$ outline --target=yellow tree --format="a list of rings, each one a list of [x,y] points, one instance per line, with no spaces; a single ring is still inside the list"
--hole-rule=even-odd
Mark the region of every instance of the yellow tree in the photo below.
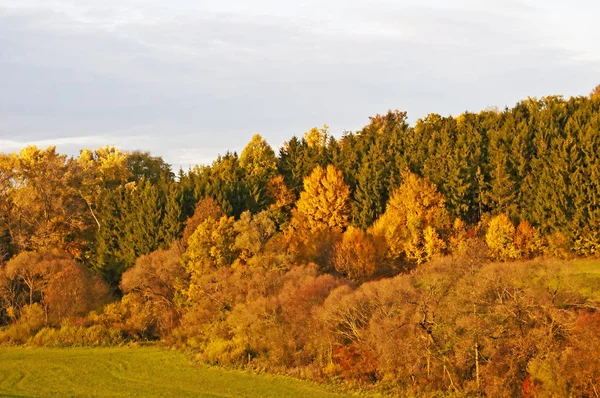
[[[520,222],[516,229],[514,237],[514,243],[522,256],[525,256],[531,258],[542,253],[544,246],[542,237],[538,229],[534,228],[529,222],[524,220]]]
[[[251,176],[263,180],[267,180],[277,172],[277,160],[274,151],[266,141],[259,134],[255,134],[243,150],[240,156],[240,165],[245,171],[247,176]]]
[[[186,245],[189,238],[196,230],[201,223],[208,219],[214,220],[215,222],[223,216],[223,211],[212,197],[205,197],[196,204],[193,215],[185,221],[185,227],[183,233],[183,240]]]
[[[279,175],[276,175],[269,180],[267,184],[267,194],[271,203],[268,209],[288,213],[291,209],[296,199],[292,190],[286,186],[283,176]]]
[[[80,155],[77,160],[84,172],[84,177],[88,183],[91,183],[105,186],[113,184],[120,184],[126,182],[131,175],[127,165],[128,154],[114,147],[106,146],[96,150],[84,149],[80,151]]]
[[[595,87],[590,94],[590,98],[595,99],[600,99],[600,85],[599,85]]]
[[[384,260],[383,256],[385,243],[373,236],[358,228],[350,226],[344,233],[340,242],[337,243],[334,251],[333,262],[336,270],[350,279],[361,282],[367,280],[373,276],[383,264]]]
[[[328,136],[328,132],[329,126],[325,125],[320,129],[314,127],[310,130],[304,134],[304,138],[306,141],[309,147],[314,148],[320,148],[324,147],[327,143]]]
[[[385,213],[375,222],[372,228],[374,235],[381,237],[386,241],[390,257],[394,260],[403,259],[420,264],[426,261],[444,249],[445,244],[442,239],[449,228],[450,218],[445,206],[445,201],[442,195],[431,182],[412,173],[406,171],[403,175],[403,183],[392,195],[387,205]]]
[[[87,205],[88,209],[99,229],[101,228],[101,222],[98,218],[95,211],[98,205],[97,201],[101,198],[101,194],[104,189],[113,188],[128,181],[131,174],[127,165],[128,155],[114,147],[106,146],[96,150],[84,149],[80,151],[80,156],[76,159],[81,172],[81,185],[79,188],[79,193]]]
[[[487,232],[485,237],[487,245],[490,251],[490,255],[494,258],[503,261],[519,258],[520,254],[519,250],[514,242],[515,232],[515,228],[509,217],[505,214],[500,214],[490,220]]]
[[[330,267],[334,246],[344,229],[348,226],[350,213],[350,189],[344,182],[342,173],[331,165],[324,169],[318,165],[309,176],[304,179],[304,189],[292,213],[292,219],[286,234],[288,240],[290,253],[296,257],[298,261],[315,262],[323,267]]]
[[[11,236],[10,219],[12,208],[12,203],[11,196],[14,191],[12,182],[14,179],[14,159],[12,156],[4,154],[0,154],[0,265],[11,257],[13,250],[13,244]]]
[[[221,268],[221,267],[230,265],[237,259],[237,252],[235,248],[235,243],[236,233],[234,227],[234,217],[223,216],[218,221],[208,218],[200,224],[188,240],[188,246],[184,256],[185,260],[184,262],[187,269],[192,275],[192,277],[200,275],[211,269]]]
[[[243,150],[239,160],[241,168],[244,170],[244,180],[252,201],[250,208],[256,212],[266,208],[268,198],[266,186],[268,181],[277,173],[277,160],[273,150],[266,141],[260,135],[256,134]]]
[[[85,242],[85,237],[91,226],[90,219],[85,203],[79,193],[81,184],[80,171],[73,160],[57,153],[55,147],[50,147],[44,150],[31,146],[25,148],[18,154],[13,154],[11,163],[13,168],[10,200],[11,212],[8,220],[14,245],[21,251],[59,248],[67,251],[76,258],[80,258]]]
[[[300,195],[294,215],[297,223],[300,223],[312,231],[317,231],[329,228],[339,231],[343,230],[348,224],[350,213],[350,189],[344,182],[342,173],[334,167],[330,165],[325,169],[318,165],[311,174],[304,179],[304,190]]]

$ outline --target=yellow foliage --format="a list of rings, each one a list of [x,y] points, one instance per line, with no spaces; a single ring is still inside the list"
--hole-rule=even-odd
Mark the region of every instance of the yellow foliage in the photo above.
[[[277,162],[275,154],[272,148],[268,144],[260,135],[256,134],[243,150],[240,156],[239,162],[241,167],[245,169],[246,173],[250,176],[258,178],[268,177],[274,174],[277,169]]]
[[[371,235],[356,227],[349,227],[343,235],[341,240],[336,246],[333,258],[334,265],[336,270],[350,279],[360,281],[366,280],[373,276],[383,263],[383,242],[379,241]]]
[[[218,268],[230,265],[236,260],[236,254],[234,246],[236,234],[234,228],[234,217],[223,216],[220,220],[216,221],[210,218],[202,222],[188,240],[188,246],[184,256],[186,268],[193,274],[202,274],[212,268]]]
[[[426,254],[426,259],[429,259],[437,255],[440,255],[446,247],[446,243],[442,240],[436,230],[431,226],[427,226],[423,234],[425,254]]]
[[[394,259],[404,257],[408,260],[420,264],[428,260],[433,254],[443,250],[445,244],[439,235],[445,233],[449,225],[449,215],[445,207],[445,201],[443,197],[437,190],[434,184],[412,173],[406,172],[403,176],[404,182],[392,195],[387,205],[386,212],[373,224],[373,231],[374,235],[385,238],[390,256]],[[431,228],[426,239],[425,232],[429,227]]]
[[[283,176],[278,175],[271,178],[267,184],[267,194],[271,202],[270,209],[274,210],[289,211],[293,204],[295,200],[295,196],[293,192],[287,186],[284,181]]]
[[[81,150],[79,158],[77,160],[83,169],[84,176],[88,179],[87,184],[96,184],[101,181],[105,183],[110,182],[121,183],[127,181],[130,176],[130,172],[127,166],[128,154],[114,147],[106,146],[96,150],[86,149]]]
[[[312,129],[305,133],[304,137],[309,147],[313,148],[314,147],[318,148],[323,147],[326,145],[328,137],[328,126],[324,125],[321,129],[314,127]]]
[[[326,269],[330,268],[335,246],[341,238],[341,233],[339,230],[326,228],[315,230],[311,230],[306,227],[306,223],[295,217],[290,224],[289,228],[284,232],[284,240],[288,254],[292,256],[297,263],[315,263]]]
[[[555,257],[560,258],[567,258],[570,256],[569,249],[569,239],[563,232],[557,231],[547,237],[547,241],[548,245],[544,251],[548,254]]]
[[[504,214],[500,214],[490,220],[487,232],[485,238],[492,257],[498,260],[503,261],[520,258],[520,253],[514,242],[515,228],[512,222],[508,216]]]
[[[452,234],[449,240],[449,244],[450,250],[453,254],[465,255],[468,247],[467,240],[467,235],[466,226],[464,222],[460,218],[456,218],[453,224]]]
[[[526,221],[522,221],[518,226],[515,233],[514,240],[515,245],[523,256],[532,257],[542,252],[543,248],[543,240],[541,234],[536,228],[532,227],[530,223]]]
[[[341,171],[330,165],[325,170],[318,165],[311,174],[304,179],[304,191],[300,194],[300,198],[297,203],[297,208],[294,213],[294,222],[300,227],[307,228],[311,231],[315,231],[330,228],[340,231],[348,225],[348,221],[350,214],[350,188],[345,184]]]
[[[20,153],[2,157],[0,161],[0,194],[13,209],[6,213],[7,227],[11,230],[12,241],[19,250],[33,250],[53,248],[65,249],[75,257],[79,258],[84,244],[82,240],[89,225],[86,209],[79,192],[79,178],[76,164],[64,155],[57,154],[55,147],[49,147],[45,150],[39,149],[34,145],[21,149]]]

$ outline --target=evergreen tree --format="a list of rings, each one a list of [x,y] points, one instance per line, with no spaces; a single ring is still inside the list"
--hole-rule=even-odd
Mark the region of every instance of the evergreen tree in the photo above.
[[[246,185],[250,202],[247,207],[254,213],[258,212],[264,209],[268,206],[267,183],[277,172],[277,160],[274,152],[265,140],[258,134],[253,137],[251,141],[244,149],[240,157],[240,165],[244,171]]]

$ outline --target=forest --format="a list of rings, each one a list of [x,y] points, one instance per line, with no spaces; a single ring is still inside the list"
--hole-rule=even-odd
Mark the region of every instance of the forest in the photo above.
[[[212,164],[176,171],[160,157],[142,151],[126,152],[113,147],[81,150],[77,158],[58,153],[55,148],[26,147],[18,153],[0,153],[0,344],[58,347],[124,345],[135,342],[162,344],[190,352],[199,362],[264,371],[398,395],[511,396],[600,396],[600,137],[600,85],[589,96],[528,98],[511,107],[451,116],[431,114],[409,125],[406,112],[396,110],[372,117],[363,129],[334,138],[325,125],[289,139],[277,152],[258,134],[238,153],[221,154]]]

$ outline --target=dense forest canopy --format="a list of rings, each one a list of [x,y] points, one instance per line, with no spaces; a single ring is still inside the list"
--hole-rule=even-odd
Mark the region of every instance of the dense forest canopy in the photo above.
[[[560,258],[598,255],[600,248],[600,91],[598,87],[589,97],[528,99],[510,108],[444,117],[433,113],[409,125],[405,112],[393,111],[371,117],[365,128],[334,139],[325,125],[288,140],[277,153],[257,134],[240,153],[221,154],[213,163],[176,174],[162,159],[143,152],[125,152],[112,147],[82,150],[77,158],[59,154],[54,147],[42,149],[31,146],[12,154],[0,154],[0,324],[9,325],[4,341],[50,341],[62,321],[79,319],[79,326],[98,333],[92,343],[122,338],[161,339],[200,349],[204,360],[219,363],[267,363],[275,369],[303,369],[305,378],[338,375],[358,382],[397,381],[407,389],[429,384],[435,389],[485,391],[494,396],[507,381],[513,390],[531,393],[549,365],[558,374],[569,360],[582,346],[571,344],[563,327],[570,323],[577,336],[587,333],[584,325],[600,324],[597,316],[577,312],[561,313],[562,308],[596,308],[580,296],[560,296],[558,287],[550,300],[541,286],[552,278],[544,266],[525,271],[514,266],[481,268],[487,259],[509,261],[546,255]],[[566,388],[587,393],[596,385],[578,377],[564,381]],[[518,344],[534,344],[537,334],[549,332],[543,346],[520,347],[527,357],[512,356],[502,350],[517,350]],[[489,315],[459,330],[451,328],[479,312]],[[522,287],[524,279],[535,276],[539,290]],[[527,302],[527,315],[504,316]],[[304,330],[307,324],[322,332],[323,342]],[[549,349],[565,350],[563,357],[547,357]],[[445,311],[445,318],[435,320],[436,309]],[[472,315],[459,311],[472,303]],[[518,329],[521,341],[507,337]],[[395,335],[395,346],[382,336]],[[494,357],[512,361],[504,367]],[[492,330],[495,323],[501,323],[504,331]],[[270,329],[259,328],[268,317]],[[497,290],[498,283],[506,283],[506,290]]]
[[[17,154],[3,154],[0,159],[0,261],[4,262],[20,252],[56,248],[64,250],[93,269],[101,270],[110,281],[117,283],[121,273],[132,266],[137,257],[168,246],[182,235],[184,221],[193,215],[195,205],[203,198],[212,198],[225,214],[237,219],[246,211],[256,214],[273,206],[284,189],[300,199],[307,177],[318,167],[333,166],[342,173],[342,183],[349,189],[345,221],[366,231],[384,212],[392,192],[403,183],[403,172],[411,172],[430,181],[445,199],[445,206],[453,219],[458,217],[468,225],[474,225],[489,216],[505,214],[514,222],[526,221],[546,235],[561,234],[579,254],[595,254],[600,240],[599,178],[600,174],[600,98],[596,89],[589,97],[528,99],[502,111],[490,110],[450,117],[431,114],[409,126],[405,112],[393,111],[370,118],[370,123],[361,130],[336,139],[329,135],[326,127],[309,131],[301,137],[291,137],[277,153],[257,134],[240,154],[226,152],[209,166],[199,166],[175,176],[169,165],[160,158],[141,152],[126,153],[114,148],[84,149],[77,159],[58,154],[53,147],[42,149],[27,147]],[[278,223],[280,228],[291,215],[291,202],[280,209]]]

